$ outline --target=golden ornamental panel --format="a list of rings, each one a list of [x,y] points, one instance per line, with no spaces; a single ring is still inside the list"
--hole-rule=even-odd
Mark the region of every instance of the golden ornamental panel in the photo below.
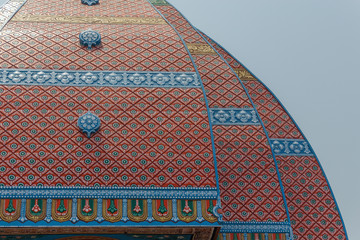
[[[202,214],[205,220],[207,220],[209,222],[213,223],[217,221],[217,217],[214,216],[213,211],[213,210],[216,205],[216,200],[202,200],[201,202]]]
[[[90,222],[95,220],[97,216],[97,199],[78,199],[77,204],[77,215],[79,219],[85,222]]]
[[[103,203],[102,208],[103,217],[106,221],[113,222],[118,222],[121,220],[122,216],[123,209],[122,208],[122,200],[118,199],[103,199]]]
[[[235,73],[237,74],[240,79],[240,80],[247,81],[256,81],[257,79],[249,72],[247,70],[243,68],[237,68],[239,69],[234,69]]]
[[[18,220],[19,216],[20,218],[21,206],[21,200],[19,199],[1,199],[0,201],[0,205],[1,209],[0,214],[1,219],[6,222],[12,222]]]
[[[59,222],[63,222],[68,221],[71,219],[72,207],[72,200],[70,199],[54,199],[52,202],[52,217],[55,221]]]
[[[23,15],[17,14],[10,20],[17,22],[31,22],[54,23],[68,23],[91,24],[116,24],[139,25],[160,25],[167,24],[165,20],[161,18],[148,17],[144,18],[138,17],[90,17],[68,16],[57,16],[35,15]]]
[[[206,44],[191,43],[187,43],[187,47],[189,50],[191,54],[196,55],[215,55],[217,54],[213,48],[210,45]]]
[[[178,200],[177,202],[177,206],[178,218],[182,221],[187,222],[191,222],[196,220],[197,216],[197,202],[194,200]]]
[[[148,213],[147,200],[135,199],[130,200],[130,198],[127,203],[128,217],[131,221],[138,222],[142,222],[146,220],[148,216]]]
[[[171,220],[172,218],[172,200],[168,199],[169,200],[159,199],[157,200],[153,200],[152,203],[152,213],[153,217],[156,221],[163,222],[167,222]]]
[[[26,218],[36,223],[37,222],[42,220],[45,219],[46,215],[46,199],[27,199],[26,202]]]

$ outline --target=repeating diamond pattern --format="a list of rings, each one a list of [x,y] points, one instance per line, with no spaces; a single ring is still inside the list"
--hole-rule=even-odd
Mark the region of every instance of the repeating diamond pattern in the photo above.
[[[208,118],[202,91],[198,89],[187,89],[99,88],[88,87],[82,88],[71,87],[4,86],[0,88],[0,150],[0,170],[2,177],[0,183],[7,186],[15,186],[19,185],[32,186],[38,185],[49,186],[140,186],[178,187],[191,186],[195,187],[216,186]],[[101,129],[89,139],[77,128],[77,118],[89,110],[99,116],[102,123]]]
[[[214,126],[216,151],[219,173],[219,181],[221,188],[221,194],[225,221],[258,221],[262,222],[269,221],[274,221],[281,222],[286,220],[286,214],[280,187],[273,158],[268,145],[267,139],[262,130],[261,126]]]
[[[332,196],[326,180],[318,163],[314,157],[282,157],[278,156],[277,159],[282,177],[284,187],[286,194],[287,202],[291,216],[291,220],[295,239],[346,239],[343,228],[343,224],[341,220],[334,200]]]
[[[12,22],[8,24],[6,28],[1,32],[0,39],[0,68],[22,68],[78,70],[109,70],[132,71],[167,71],[171,72],[180,71],[188,71],[193,72],[194,68],[184,46],[171,27],[164,25],[111,25],[101,24],[91,25],[92,29],[99,32],[102,37],[102,46],[89,51],[86,47],[79,46],[79,33],[90,28],[87,24],[30,23],[25,24]]]
[[[159,15],[153,8],[146,0],[129,0],[125,1],[113,0],[103,0],[100,4],[89,7],[89,5],[79,4],[81,0],[77,1],[71,0],[65,0],[57,1],[59,0],[36,1],[28,0],[26,4],[21,9],[18,14],[24,14],[37,15],[41,12],[41,15],[66,16],[79,16],[90,17],[92,16],[97,17],[101,16],[112,17],[160,17]]]
[[[176,29],[184,40],[188,43],[202,43],[206,44],[206,43],[202,37],[197,33],[189,23],[174,7],[170,6],[156,6],[157,8],[171,24],[172,26],[176,28]]]

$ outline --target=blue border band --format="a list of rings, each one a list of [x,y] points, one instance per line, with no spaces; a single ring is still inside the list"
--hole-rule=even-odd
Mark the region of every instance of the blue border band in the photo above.
[[[115,198],[138,199],[200,199],[217,199],[217,188],[174,188],[130,187],[0,187],[0,198],[4,199],[37,198],[99,198],[108,199]]]
[[[187,72],[147,72],[125,71],[76,71],[54,70],[18,69],[0,69],[0,85],[30,85],[53,86],[73,86],[120,87],[127,87],[162,88],[201,88],[197,73]]]

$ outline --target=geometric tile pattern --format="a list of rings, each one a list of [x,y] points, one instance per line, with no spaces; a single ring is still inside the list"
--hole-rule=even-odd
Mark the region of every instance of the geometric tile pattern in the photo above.
[[[90,28],[87,24],[30,23],[25,24],[10,21],[3,30],[0,36],[0,67],[4,68],[74,70],[87,70],[100,71],[104,70],[115,71],[157,71],[180,72],[195,72],[194,68],[184,46],[171,27],[165,25],[118,25],[96,24],[91,25],[92,30],[98,31],[102,36],[102,47],[94,49],[90,51],[79,45],[79,33]],[[156,36],[152,32],[159,32]],[[15,33],[20,31],[22,34]]]
[[[276,156],[285,191],[290,214],[292,226],[294,234],[294,239],[302,239],[306,240],[321,239],[334,239],[342,240],[346,239],[343,228],[344,227],[334,200],[322,171],[315,157],[303,156]]]
[[[230,112],[217,112],[220,122],[214,122],[213,129],[216,155],[218,166],[221,202],[224,215],[223,220],[240,222],[253,220],[259,222],[265,221],[284,222],[287,217],[280,185],[271,151],[264,130],[261,125],[257,126],[226,126],[228,122],[223,120],[231,116],[230,110],[246,109],[251,111],[252,105],[244,89],[235,74],[222,58],[212,50],[212,55],[209,50],[191,53],[203,83],[210,111],[225,109]],[[178,11],[171,6],[156,6],[157,8],[180,34],[187,45],[201,45],[201,49],[208,49],[205,45],[209,46]],[[241,119],[248,119],[248,114],[239,113]],[[257,177],[261,175],[261,181]]]
[[[265,88],[263,84],[257,81],[243,81],[243,82],[249,93],[251,98],[255,105],[268,133],[270,138],[279,138],[304,139],[294,123],[275,97]]]
[[[146,0],[129,0],[125,1],[113,0],[106,0],[100,1],[101,3],[97,5],[89,6],[77,3],[80,1],[68,0],[62,0],[60,5],[58,0],[48,0],[46,1],[28,1],[21,9],[18,13],[22,15],[37,15],[40,11],[41,15],[54,16],[58,15],[65,16],[72,16],[95,17],[103,16],[116,17],[159,17],[159,15]]]
[[[179,33],[184,40],[188,43],[199,43],[206,44],[206,42],[193,28],[189,23],[174,7],[170,6],[156,6],[156,7],[164,16]]]
[[[282,222],[287,218],[282,196],[281,190],[271,152],[261,126],[214,126],[215,143],[221,193],[221,198],[224,215],[224,221],[236,221],[240,222],[251,221],[265,222],[269,221]]]
[[[0,86],[0,170],[1,174],[0,183],[3,186],[78,186],[91,187],[95,186],[184,187],[216,187],[208,117],[201,89],[125,88],[64,87],[52,86],[45,87],[37,86]],[[90,110],[101,119],[102,128],[89,139],[77,128],[77,119]]]
[[[294,239],[346,239],[345,228],[325,177],[318,161],[315,156],[300,156],[303,155],[312,155],[309,143],[306,142],[293,121],[272,93],[261,83],[257,81],[243,81],[262,119],[271,139],[273,149],[276,156],[289,211],[291,223],[294,234]],[[240,63],[228,53],[218,45],[212,41],[213,45],[224,57],[232,67],[238,68]],[[291,145],[290,142],[297,143],[295,147],[291,148],[286,148],[287,144]],[[306,149],[310,150],[305,154]]]

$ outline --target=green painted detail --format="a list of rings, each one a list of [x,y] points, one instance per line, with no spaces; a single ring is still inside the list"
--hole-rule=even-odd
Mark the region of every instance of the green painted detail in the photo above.
[[[160,206],[158,210],[158,212],[160,212],[162,214],[166,213],[168,211],[164,204],[164,200],[162,198]]]
[[[42,207],[43,200],[42,199],[38,199],[36,205],[36,199],[31,199],[30,202],[30,210],[32,215],[37,216],[42,214],[43,210],[41,207]]]
[[[169,5],[169,3],[165,0],[150,0],[150,2],[154,5],[160,6]]]
[[[9,205],[8,206],[5,210],[10,213],[16,212],[14,211],[16,210],[13,205],[13,201],[11,198],[9,201]]]
[[[93,199],[89,199],[88,205],[86,205],[86,201],[87,200],[83,199],[81,201],[81,213],[85,216],[92,216],[92,215],[94,212],[94,201]]]
[[[58,212],[62,213],[67,211],[67,210],[64,204],[64,200],[62,199],[61,198],[60,204],[57,210]]]
[[[213,211],[214,207],[213,202],[214,201],[210,200],[210,204],[208,210],[207,208],[208,213],[212,214],[213,216]]]
[[[138,204],[137,205],[137,200],[131,200],[131,209],[133,216],[137,216],[138,217],[143,215],[143,200],[138,200]]]
[[[193,216],[194,212],[194,205],[192,200],[188,200],[188,204],[186,206],[186,200],[181,200],[181,207],[183,216]]]
[[[237,234],[235,232],[233,240],[238,240]]]
[[[111,213],[113,214],[114,213],[118,211],[118,210],[115,206],[115,204],[114,199],[111,199],[110,201],[110,205],[108,209],[107,210]]]

